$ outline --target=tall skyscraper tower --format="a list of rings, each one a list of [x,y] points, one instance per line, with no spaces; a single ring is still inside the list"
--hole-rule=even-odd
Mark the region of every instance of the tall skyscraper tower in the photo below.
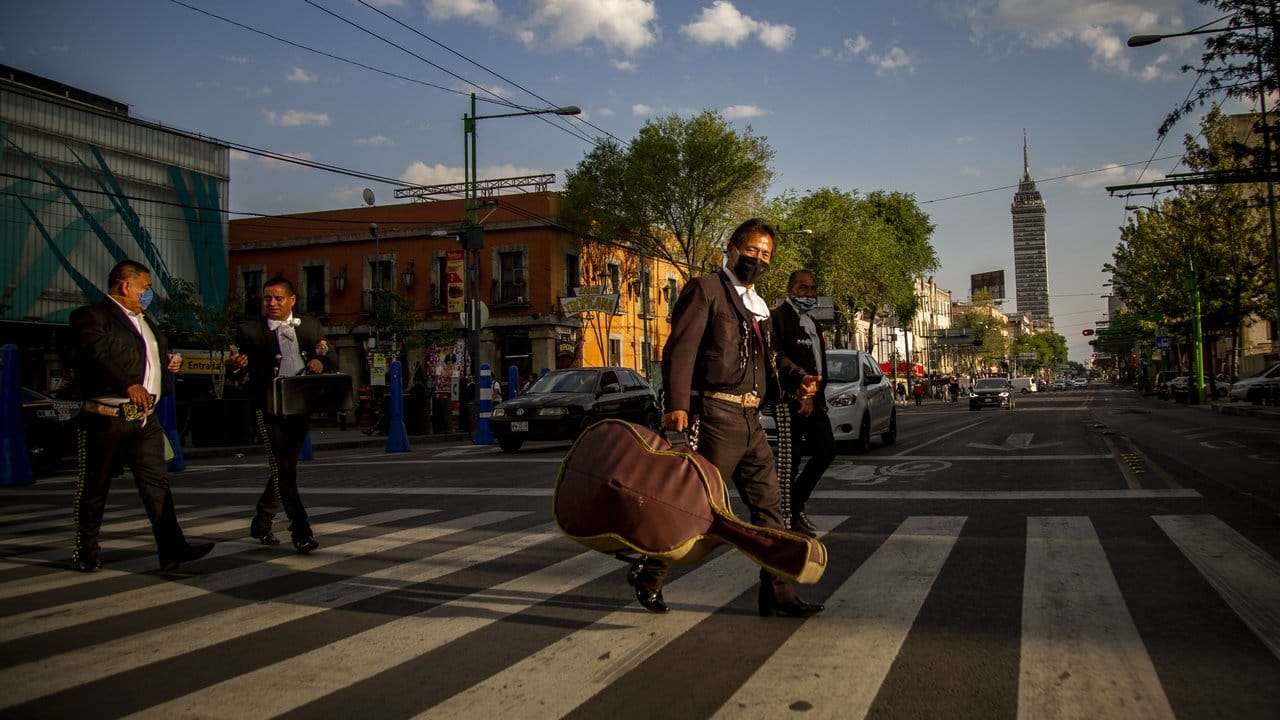
[[[1052,326],[1047,285],[1046,207],[1041,195],[1030,176],[1026,134],[1024,129],[1024,173],[1011,206],[1013,234],[1015,283],[1017,311],[1029,313],[1035,322]]]

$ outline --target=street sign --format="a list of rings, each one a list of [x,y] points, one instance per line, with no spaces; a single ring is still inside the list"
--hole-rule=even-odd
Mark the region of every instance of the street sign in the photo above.
[[[1017,359],[1022,361],[1035,360],[1039,356],[1034,352],[1023,352],[1018,354]]]
[[[1155,347],[1162,350],[1171,348],[1170,336],[1164,335],[1155,337]]]

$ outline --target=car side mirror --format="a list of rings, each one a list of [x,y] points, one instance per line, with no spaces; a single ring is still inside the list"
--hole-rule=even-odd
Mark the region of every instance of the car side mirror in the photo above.
[[[622,386],[617,383],[610,383],[603,386],[599,391],[598,396],[610,393],[622,393]]]

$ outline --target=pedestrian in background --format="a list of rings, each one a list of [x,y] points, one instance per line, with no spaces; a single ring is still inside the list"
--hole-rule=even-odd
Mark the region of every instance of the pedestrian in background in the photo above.
[[[166,372],[178,372],[181,357],[168,354],[166,338],[145,311],[154,296],[150,270],[134,260],[117,262],[108,275],[108,295],[99,302],[76,309],[70,316],[70,327],[77,342],[76,363],[83,411],[78,416],[78,472],[73,503],[75,538],[72,561],[77,571],[94,572],[101,568],[99,535],[114,465],[122,459],[133,472],[137,490],[152,528],[161,568],[168,571],[209,554],[213,542],[189,544],[179,525],[165,465],[165,433],[154,413],[159,397],[173,390]]]
[[[275,378],[336,371],[337,365],[328,348],[321,326],[316,319],[295,317],[293,311],[297,300],[292,282],[278,276],[268,280],[263,287],[264,318],[241,323],[237,329],[237,346],[227,360],[232,376],[240,382],[254,406],[257,423],[267,448],[269,469],[266,486],[257,503],[256,512],[249,529],[251,537],[266,545],[276,545],[280,542],[273,532],[273,519],[282,506],[290,520],[289,528],[295,551],[305,554],[319,548],[297,486],[297,462],[309,429],[309,414],[283,415],[273,413],[269,402]]]
[[[916,406],[921,406],[923,397],[925,393],[923,382],[917,381],[913,388],[912,392],[915,399]]]
[[[724,264],[719,272],[689,280],[673,307],[671,331],[664,349],[662,367],[665,402],[664,428],[671,432],[689,432],[690,446],[716,466],[722,478],[734,485],[750,513],[750,522],[768,528],[784,529],[780,488],[773,454],[758,420],[760,403],[779,398],[784,385],[802,399],[815,397],[820,379],[774,355],[769,308],[752,287],[768,268],[777,233],[761,219],[750,219],[738,226],[728,242]],[[796,594],[793,584],[761,568],[758,607],[761,616],[807,617],[823,610],[823,605],[805,602]],[[661,590],[668,570],[665,562],[646,557],[632,566],[627,576],[641,605],[653,612],[668,612]],[[784,367],[781,379],[775,360]]]
[[[788,453],[781,469],[788,473],[790,528],[814,537],[818,528],[806,516],[806,505],[818,482],[835,459],[835,444],[826,402],[827,369],[825,340],[809,312],[817,305],[818,289],[816,277],[811,270],[797,270],[788,279],[787,296],[771,313],[773,336],[778,353],[807,374],[819,378],[817,389],[811,397],[802,397],[796,393],[785,393],[783,399],[776,404],[776,413],[788,413],[786,438],[779,434],[778,454]],[[809,460],[800,471],[802,455],[807,451]]]

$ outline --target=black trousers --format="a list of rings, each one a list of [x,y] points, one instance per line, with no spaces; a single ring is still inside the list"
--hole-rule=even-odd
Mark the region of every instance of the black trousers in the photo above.
[[[154,414],[144,423],[82,412],[78,420],[78,472],[73,504],[75,528],[75,547],[72,560],[96,558],[100,551],[99,537],[113,469],[122,462],[131,469],[139,497],[150,521],[161,565],[180,559],[188,544],[179,525],[167,475],[164,456],[164,431]]]
[[[781,507],[781,491],[776,470],[776,460],[758,419],[758,410],[706,398],[697,412],[697,452],[716,466],[722,478],[733,484],[748,510],[751,523],[764,527],[784,529]],[[796,594],[792,583],[761,568],[761,596],[770,596],[778,603],[785,604],[794,599]],[[651,590],[659,590],[665,581],[667,566],[661,561],[647,557],[638,584]]]
[[[788,406],[791,416],[791,512],[797,513],[805,510],[806,504],[819,481],[836,457],[834,437],[829,418],[825,411],[815,411],[807,416],[800,416],[794,407]],[[803,454],[810,456],[802,471],[800,461]]]
[[[264,491],[259,499],[253,524],[254,530],[259,532],[270,530],[274,518],[282,506],[290,521],[290,531],[294,539],[309,538],[312,534],[308,516],[300,496],[297,481],[297,464],[309,427],[309,417],[305,415],[278,416],[259,409],[256,413],[259,430],[264,439],[269,465],[269,475]]]

